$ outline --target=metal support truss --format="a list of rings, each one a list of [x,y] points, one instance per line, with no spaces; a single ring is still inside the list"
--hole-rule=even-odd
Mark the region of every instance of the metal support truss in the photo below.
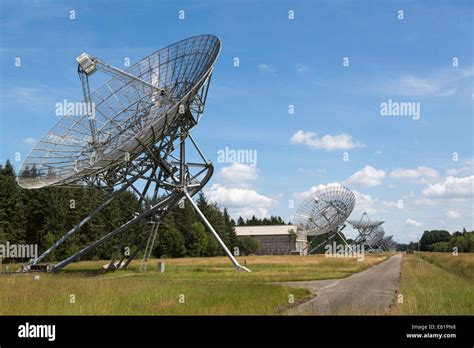
[[[333,239],[338,235],[347,247],[348,246],[352,251],[352,246],[348,244],[347,240],[341,232],[346,226],[347,225],[343,225],[343,226],[334,231],[329,232],[328,231],[326,240],[309,250],[308,254],[311,254],[322,246],[326,244]],[[308,250],[311,245],[317,239],[315,238],[306,246],[305,250]]]
[[[371,220],[366,212],[364,212],[360,220],[348,220],[348,223],[352,225],[358,232],[358,236],[354,240],[352,244],[353,246],[357,246],[357,245],[366,247],[368,252],[374,252],[378,251],[379,247],[375,244],[371,243],[376,237],[377,228],[378,230],[385,221]]]
[[[234,265],[237,269],[239,271],[243,271],[250,272],[250,270],[244,266],[241,266],[229,250],[218,234],[214,229],[210,223],[202,212],[195,203],[190,195],[187,191],[185,191],[185,195],[188,200],[196,211],[205,224],[214,236],[227,255],[231,260]]]
[[[25,162],[24,168],[35,165],[38,169],[38,175],[33,178],[20,176],[19,184],[26,188],[74,185],[98,187],[109,193],[105,201],[43,253],[22,268],[26,272],[46,259],[55,250],[106,208],[126,191],[132,191],[138,198],[137,208],[128,221],[103,234],[100,238],[52,267],[52,271],[58,271],[106,242],[116,242],[117,246],[106,269],[126,268],[144,247],[143,266],[150,257],[163,219],[181,200],[187,199],[238,270],[250,271],[240,265],[192,199],[208,182],[214,171],[213,164],[207,161],[190,133],[199,121],[204,109],[214,64],[220,50],[220,40],[212,35],[202,35],[184,40],[152,54],[123,71],[84,53],[76,59],[87,109],[86,115],[65,115],[41,140]],[[91,93],[88,79],[97,69],[113,77],[109,81]],[[193,163],[186,160],[187,154],[194,150]],[[130,256],[123,252],[125,246],[131,251]],[[191,145],[188,150],[186,142]]]
[[[24,267],[25,272],[36,265],[108,206],[126,190],[132,190],[137,194],[141,208],[132,219],[104,235],[99,239],[52,267],[53,272],[59,271],[72,262],[82,257],[92,250],[116,237],[121,236],[116,250],[111,261],[107,266],[107,269],[126,268],[146,244],[145,257],[150,257],[160,221],[183,199],[187,199],[228,256],[238,271],[250,271],[245,267],[241,266],[232,254],[191,197],[203,188],[213,173],[213,165],[207,161],[189,132],[195,124],[191,119],[181,119],[178,123],[167,128],[166,133],[160,135],[158,142],[139,157],[132,160],[126,171],[120,172],[122,186],[110,193],[109,197],[88,216],[75,226],[40,256]],[[190,144],[199,155],[201,162],[186,162],[186,150],[185,143],[189,138]],[[139,243],[128,257],[120,255],[128,237],[134,237],[134,242]],[[151,229],[133,236],[129,235],[131,227],[137,225],[147,226],[151,225]],[[137,188],[138,179],[144,183],[142,191]],[[92,178],[97,185],[106,181]],[[183,118],[190,117],[186,113]],[[148,195],[152,188],[152,196]],[[115,261],[122,256],[119,262]],[[120,174],[115,171],[114,175]]]
[[[308,254],[312,254],[313,252],[317,250],[322,246],[326,244],[332,240],[336,235],[336,233],[329,234],[328,232],[328,235],[325,241],[322,242],[311,249],[309,250]],[[307,246],[306,248],[307,250],[316,239],[315,237]]]

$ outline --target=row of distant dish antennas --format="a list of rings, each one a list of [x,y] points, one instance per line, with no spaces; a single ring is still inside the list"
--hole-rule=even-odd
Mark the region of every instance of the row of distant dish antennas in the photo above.
[[[385,221],[371,220],[365,212],[360,220],[352,220],[346,221],[350,224],[360,233],[350,245],[341,232],[345,227],[346,220],[350,215],[354,208],[356,199],[354,193],[349,189],[340,185],[330,185],[314,192],[300,204],[294,217],[294,221],[297,226],[299,232],[314,237],[322,235],[326,235],[326,239],[321,243],[321,238],[313,238],[308,244],[306,248],[308,254],[312,253],[338,235],[348,247],[364,246],[366,251],[373,252],[391,251],[395,249],[396,243],[392,240],[392,236],[384,237],[385,232],[382,225]],[[313,245],[316,240],[320,241],[319,245]]]
[[[382,224],[385,222],[381,220],[372,220],[365,211],[360,220],[348,220],[347,222],[353,226],[358,232],[358,236],[354,240],[354,244],[364,246],[365,250],[369,252],[373,252],[396,251],[396,243],[393,241],[392,236],[385,236],[385,232]]]

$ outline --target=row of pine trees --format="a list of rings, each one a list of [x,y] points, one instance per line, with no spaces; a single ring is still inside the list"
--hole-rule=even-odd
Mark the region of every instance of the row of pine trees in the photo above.
[[[0,165],[0,243],[37,244],[40,253],[45,250],[64,234],[85,217],[106,198],[107,193],[97,188],[64,188],[54,187],[32,190],[21,189],[16,182],[16,175],[13,167],[8,160],[4,166]],[[176,208],[166,216],[160,227],[156,242],[152,254],[156,257],[212,256],[223,255],[222,250],[213,236],[205,227],[189,203]],[[138,198],[133,192],[126,192],[64,243],[49,257],[48,261],[60,260],[74,253],[131,219],[137,210]],[[237,239],[235,228],[236,224],[225,207],[222,212],[216,204],[208,202],[202,193],[197,196],[196,202],[222,239],[231,250],[238,246],[242,254],[254,252],[257,246],[245,240]],[[118,240],[116,239],[100,246],[87,255],[82,259],[109,259],[113,256]],[[237,219],[239,225],[256,225],[285,224],[279,216],[262,219],[254,217],[245,221],[241,218]],[[136,226],[131,229],[125,245],[135,236],[140,233],[140,227]],[[34,169],[30,169],[21,175],[34,175]]]

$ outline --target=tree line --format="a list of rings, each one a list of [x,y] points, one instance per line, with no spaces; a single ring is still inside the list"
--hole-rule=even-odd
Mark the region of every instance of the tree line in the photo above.
[[[44,251],[107,198],[107,192],[95,187],[76,188],[72,187],[51,187],[31,190],[23,189],[16,183],[16,174],[11,162],[7,160],[5,165],[0,165],[0,245],[8,242],[18,244],[37,244],[40,252]],[[152,255],[156,257],[217,256],[225,254],[218,243],[202,222],[190,204],[186,202],[171,211],[161,222]],[[66,242],[59,247],[48,257],[48,261],[58,261],[80,250],[110,231],[128,221],[141,209],[137,195],[127,191],[122,194],[105,209],[79,230]],[[235,230],[236,223],[230,216],[226,208],[222,210],[214,203],[209,202],[201,192],[195,201],[221,238],[232,251],[237,246],[243,255],[253,253],[259,247],[257,242],[237,237]],[[83,259],[109,259],[114,255],[117,238],[100,246],[83,257]],[[258,219],[253,217],[242,223],[246,225],[254,224],[275,224],[279,221],[284,222],[280,217]],[[129,233],[125,245],[141,230],[138,226],[133,226]],[[35,168],[31,168],[21,174],[30,177],[35,176]],[[244,220],[240,217],[239,222]]]
[[[411,252],[419,250],[422,251],[445,252],[453,252],[454,248],[459,252],[474,252],[474,231],[468,232],[464,227],[462,232],[457,231],[452,234],[445,230],[437,230],[425,231],[419,241],[419,246],[417,242],[412,242],[405,246],[404,250]]]
[[[268,218],[259,219],[254,215],[253,214],[252,218],[244,220],[242,217],[239,217],[237,221],[237,226],[250,226],[271,225],[284,225],[286,224],[283,219],[279,216],[273,216],[273,215]],[[288,223],[289,226],[292,223]]]

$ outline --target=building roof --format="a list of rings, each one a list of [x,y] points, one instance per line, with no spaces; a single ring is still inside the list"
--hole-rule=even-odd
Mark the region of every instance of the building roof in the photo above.
[[[297,231],[297,227],[293,225],[266,225],[262,226],[235,226],[237,236],[247,236],[268,235],[288,235],[290,230]]]

